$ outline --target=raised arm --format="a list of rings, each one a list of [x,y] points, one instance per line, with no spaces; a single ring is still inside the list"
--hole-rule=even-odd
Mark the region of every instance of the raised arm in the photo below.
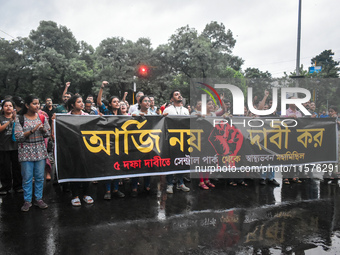
[[[264,97],[263,97],[262,101],[260,101],[258,106],[258,110],[260,110],[264,109],[264,106],[269,95],[269,91],[266,89],[264,93]]]
[[[110,84],[106,81],[103,81],[100,88],[97,99],[97,103],[98,107],[102,106],[102,97],[104,86]]]
[[[67,82],[65,86],[65,89],[64,89],[62,97],[64,97],[67,92],[69,87],[70,87],[71,82]]]
[[[125,102],[126,100],[126,98],[128,94],[128,92],[124,92],[124,97],[123,95],[122,101]]]

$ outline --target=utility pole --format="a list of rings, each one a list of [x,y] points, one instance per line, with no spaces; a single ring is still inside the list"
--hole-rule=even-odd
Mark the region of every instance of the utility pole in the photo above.
[[[300,65],[300,49],[301,33],[301,1],[303,0],[299,0],[298,18],[298,27],[297,44],[297,50],[296,67],[296,76],[298,76],[300,75],[299,71]]]
[[[295,87],[299,87],[299,78],[304,78],[304,76],[300,76],[300,70],[299,72],[300,64],[300,51],[301,33],[301,4],[302,0],[299,0],[298,15],[298,26],[297,43],[297,49],[296,66],[296,75],[294,76],[290,76],[291,78],[296,79],[295,82]],[[297,97],[298,97],[297,93],[294,93],[294,96]]]

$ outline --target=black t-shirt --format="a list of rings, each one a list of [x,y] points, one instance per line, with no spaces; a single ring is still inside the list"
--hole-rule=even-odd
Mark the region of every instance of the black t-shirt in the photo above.
[[[12,139],[12,133],[13,123],[9,125],[8,125],[4,131],[2,132],[0,132],[0,151],[9,151],[18,150],[18,146],[17,142],[13,142]],[[0,115],[0,121],[1,125],[3,125],[7,123],[7,122],[11,120],[2,115]]]
[[[49,118],[49,123],[51,127],[52,123],[52,117],[55,112],[56,114],[56,110],[55,107],[51,107],[53,108],[50,110],[45,106],[42,110],[47,113],[47,114]]]

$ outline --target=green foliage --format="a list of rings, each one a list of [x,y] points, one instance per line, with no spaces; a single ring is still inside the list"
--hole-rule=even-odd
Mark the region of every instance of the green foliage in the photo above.
[[[265,79],[272,78],[271,74],[268,71],[264,72],[261,71],[257,68],[247,68],[245,71],[245,78],[249,78],[251,79],[258,78]]]
[[[37,29],[31,31],[27,38],[20,38],[10,41],[0,39],[0,92],[2,97],[7,94],[24,96],[32,93],[43,99],[51,96],[55,103],[61,102],[61,97],[66,82],[71,81],[69,91],[80,94],[85,97],[89,94],[97,95],[102,81],[106,80],[111,84],[105,89],[104,97],[116,95],[122,98],[124,91],[128,92],[128,102],[133,102],[133,84],[136,83],[137,91],[142,91],[146,94],[155,96],[156,104],[160,105],[169,100],[170,91],[179,88],[185,98],[189,100],[191,79],[196,78],[203,80],[210,79],[220,79],[229,80],[231,84],[239,86],[246,96],[248,86],[253,87],[253,92],[260,100],[263,96],[263,91],[273,86],[280,87],[295,86],[296,82],[286,75],[279,79],[273,79],[269,71],[263,72],[256,68],[248,68],[242,73],[241,68],[244,62],[241,58],[231,54],[236,42],[231,31],[222,24],[214,21],[207,24],[202,32],[188,26],[181,27],[171,35],[167,44],[159,45],[156,49],[152,49],[150,38],[140,38],[135,42],[119,37],[113,37],[103,40],[96,49],[83,41],[78,42],[69,29],[52,21],[41,21]],[[339,62],[333,60],[334,53],[330,50],[326,50],[311,60],[312,64],[316,63],[323,68],[321,73],[311,75],[301,66],[299,73],[309,78],[303,80],[311,82],[300,81],[300,86],[305,87],[318,95],[317,107],[324,107],[327,101],[331,104],[338,104],[340,89],[336,79],[328,82],[321,81],[320,78],[338,78]],[[140,65],[146,65],[149,71],[147,77],[138,77],[137,70]],[[227,92],[225,96],[231,98],[231,94]]]
[[[312,101],[315,101],[317,110],[323,109],[327,109],[327,105],[335,105],[340,106],[339,98],[340,96],[340,85],[338,77],[339,77],[339,62],[334,60],[333,57],[334,53],[330,50],[325,50],[310,60],[313,66],[322,66],[322,71],[318,73],[309,74],[308,70],[304,70],[302,64],[299,71],[301,76],[306,77],[302,79],[298,79],[295,81],[291,81],[291,86],[295,86],[297,82],[299,87],[307,88],[312,93]],[[296,74],[294,71],[290,76],[295,76]],[[289,78],[286,74],[286,79],[289,80]]]
[[[328,78],[338,78],[339,76],[338,71],[339,73],[340,69],[339,66],[338,68],[339,62],[334,60],[332,56],[335,54],[330,50],[325,50],[315,57],[311,59],[311,63],[312,65],[316,64],[316,66],[320,66],[322,67],[322,71],[318,74],[316,74],[317,77]]]

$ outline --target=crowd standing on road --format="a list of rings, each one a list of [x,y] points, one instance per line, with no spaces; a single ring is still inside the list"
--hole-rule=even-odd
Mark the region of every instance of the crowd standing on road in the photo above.
[[[136,103],[130,106],[126,99],[128,94],[126,91],[122,99],[113,95],[107,100],[103,99],[103,91],[109,82],[103,80],[95,104],[93,95],[87,95],[85,102],[79,94],[74,95],[68,91],[71,83],[67,82],[62,95],[63,103],[57,106],[53,105],[51,97],[46,98],[44,107],[40,107],[40,102],[37,97],[30,95],[23,100],[17,96],[6,96],[1,104],[0,125],[0,178],[1,184],[0,195],[6,195],[11,192],[23,193],[24,203],[20,210],[27,212],[33,204],[44,210],[49,207],[43,200],[43,194],[44,180],[51,180],[51,164],[54,160],[51,153],[53,146],[53,122],[56,113],[61,113],[73,115],[123,115],[138,116],[157,115],[212,116],[232,117],[232,102],[221,95],[223,104],[219,109],[211,98],[207,100],[207,114],[202,114],[202,103],[199,99],[193,106],[185,105],[180,90],[175,90],[170,93],[169,101],[160,106],[155,105],[156,96],[146,95],[140,91],[135,95]],[[76,206],[81,206],[81,200],[88,204],[94,203],[89,190],[90,182],[73,182],[62,187],[71,187],[72,194],[71,205]],[[339,128],[340,124],[337,106],[330,106],[328,111],[324,110],[317,112],[315,102],[308,102],[303,105],[311,113],[310,118],[322,118],[335,117]],[[185,185],[184,180],[190,183],[190,178],[182,174],[166,176],[167,187],[166,192],[171,195],[174,191],[174,183],[179,191],[189,192],[190,188]],[[124,180],[106,180],[104,200],[110,200],[112,195],[121,198],[126,195],[118,189]],[[253,107],[259,110],[271,109],[273,100],[268,100],[270,93],[266,90],[261,101],[254,100]],[[283,116],[276,110],[270,116],[292,117],[296,118],[305,117],[292,103]],[[260,185],[270,184],[276,186],[280,185],[275,179],[275,172],[266,172],[261,175]],[[216,187],[207,176],[200,175],[199,186],[203,191]],[[139,177],[131,178],[132,191],[130,196],[137,197],[138,193]],[[230,178],[227,183],[232,186],[242,185],[248,186],[244,179],[235,180]],[[302,183],[298,176],[290,179],[283,176],[283,184],[288,185],[292,182]],[[339,181],[335,172],[332,176],[325,177],[325,181],[335,184]],[[150,177],[144,177],[143,183],[146,192],[150,192]],[[254,117],[245,105],[243,116]]]

